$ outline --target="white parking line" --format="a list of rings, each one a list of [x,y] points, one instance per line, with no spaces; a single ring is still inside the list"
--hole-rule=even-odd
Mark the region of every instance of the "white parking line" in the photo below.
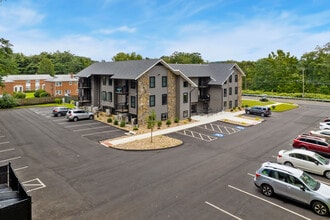
[[[120,131],[122,130],[113,130],[109,131],[98,132],[87,134],[81,136],[85,137],[83,136],[89,136],[97,134],[107,133]]]
[[[4,142],[1,142],[0,145],[11,143],[8,141]]]
[[[25,167],[21,167],[14,169],[14,171],[18,171],[28,168],[28,166],[23,166]]]
[[[0,138],[4,138],[6,136],[0,136]]]
[[[9,159],[1,160],[0,163],[4,162],[13,161],[11,160],[21,159],[21,156],[18,157],[10,158]]]
[[[37,178],[27,181],[21,183],[25,186],[24,187],[28,188],[29,187],[37,187],[29,190],[27,190],[27,192],[31,192],[36,190],[41,189],[46,187],[46,185],[41,182],[39,178]],[[37,182],[35,183],[30,183],[32,182]]]
[[[15,148],[11,148],[9,149],[1,150],[0,153],[11,151],[15,150]]]
[[[293,214],[307,220],[312,220],[308,218],[295,212],[284,207],[269,201],[263,198],[259,197],[255,195],[240,189],[230,185],[227,186],[233,189],[243,193],[252,197],[256,198],[272,205],[284,210]]]
[[[205,203],[218,210],[234,218],[238,220],[242,220],[242,219],[224,210],[206,201],[205,202]]]
[[[89,125],[96,124],[100,124],[97,122],[93,122],[95,123],[88,123],[78,124],[66,126],[64,127],[66,128],[79,127]]]
[[[73,132],[77,132],[87,130],[97,129],[104,128],[109,128],[109,126],[99,126],[99,127],[85,128],[83,129],[73,130]]]

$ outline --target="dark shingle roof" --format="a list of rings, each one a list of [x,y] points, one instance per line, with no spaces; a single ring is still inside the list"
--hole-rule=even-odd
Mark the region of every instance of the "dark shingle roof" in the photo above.
[[[139,77],[139,76],[147,71],[156,64],[161,61],[158,59],[151,59],[149,60],[133,60],[127,61],[107,62],[103,62],[95,63],[84,69],[77,74],[78,77],[88,77],[92,75],[112,75],[113,80],[114,79],[135,79]]]
[[[233,68],[237,68],[243,75],[245,75],[243,71],[234,63],[210,63],[206,64],[168,64],[174,69],[179,70],[184,74],[189,77],[209,77],[212,79],[209,83],[209,84],[216,85],[222,85],[232,73],[233,72]]]

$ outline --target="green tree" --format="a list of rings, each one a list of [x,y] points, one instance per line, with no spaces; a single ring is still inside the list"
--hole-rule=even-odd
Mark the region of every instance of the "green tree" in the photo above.
[[[194,53],[175,52],[170,56],[162,56],[161,59],[168,63],[188,64],[198,64],[205,63],[205,62],[202,58],[200,53],[194,52],[196,53]]]
[[[153,134],[153,129],[156,124],[157,123],[155,110],[152,110],[149,115],[147,119],[147,123],[148,129],[151,129],[151,142],[153,142],[153,138],[152,140]]]
[[[8,74],[13,74],[17,73],[17,66],[15,61],[13,58],[13,52],[11,48],[13,45],[7,40],[3,38],[0,38],[0,86],[3,87],[4,85],[2,81],[2,76],[4,76]]]
[[[56,75],[55,74],[54,70],[54,66],[52,62],[49,58],[45,57],[40,61],[39,66],[38,73],[41,74],[48,74],[52,76]]]
[[[141,55],[137,54],[134,52],[130,53],[132,54],[121,52],[117,53],[112,59],[112,61],[120,61],[135,60],[141,60],[143,59]]]

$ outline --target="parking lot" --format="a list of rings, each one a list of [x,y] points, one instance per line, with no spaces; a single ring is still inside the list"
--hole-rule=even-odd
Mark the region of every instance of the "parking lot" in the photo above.
[[[277,196],[270,198],[263,196],[253,183],[253,179],[256,170],[264,161],[275,161],[278,150],[289,149],[293,138],[298,134],[316,128],[319,120],[328,113],[329,106],[309,105],[289,112],[274,114],[264,122],[256,126],[242,127],[229,124],[218,121],[169,134],[171,136],[184,140],[184,144],[179,147],[161,151],[135,152],[118,151],[98,144],[98,140],[124,135],[124,131],[117,131],[112,127],[95,120],[84,120],[76,122],[69,122],[63,117],[50,117],[50,108],[37,108],[0,111],[0,165],[10,162],[33,200],[33,219],[186,219],[328,219],[316,215],[306,206]],[[330,185],[329,180],[321,176],[311,175],[320,181]]]

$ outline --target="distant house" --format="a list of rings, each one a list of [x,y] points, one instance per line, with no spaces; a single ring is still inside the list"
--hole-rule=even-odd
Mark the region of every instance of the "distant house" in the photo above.
[[[79,79],[79,106],[87,106],[96,107],[110,114],[117,114],[127,116],[128,120],[136,119],[136,123],[144,123],[151,110],[155,110],[157,116],[157,120],[178,119],[188,118],[193,114],[217,112],[236,107],[241,105],[241,91],[242,77],[246,74],[235,64],[220,63],[200,64],[168,64],[161,59],[152,59],[148,60],[143,60],[112,62],[105,62],[95,63],[76,74]]]
[[[76,96],[78,95],[78,80],[73,74],[63,75],[57,75],[53,77],[49,75],[45,74],[39,75],[9,75],[2,77],[5,87],[3,88],[0,87],[0,94],[5,94],[3,93],[12,94],[15,92],[24,92],[35,91],[41,89],[46,91],[52,96],[57,96],[61,97],[65,95],[69,95]]]

